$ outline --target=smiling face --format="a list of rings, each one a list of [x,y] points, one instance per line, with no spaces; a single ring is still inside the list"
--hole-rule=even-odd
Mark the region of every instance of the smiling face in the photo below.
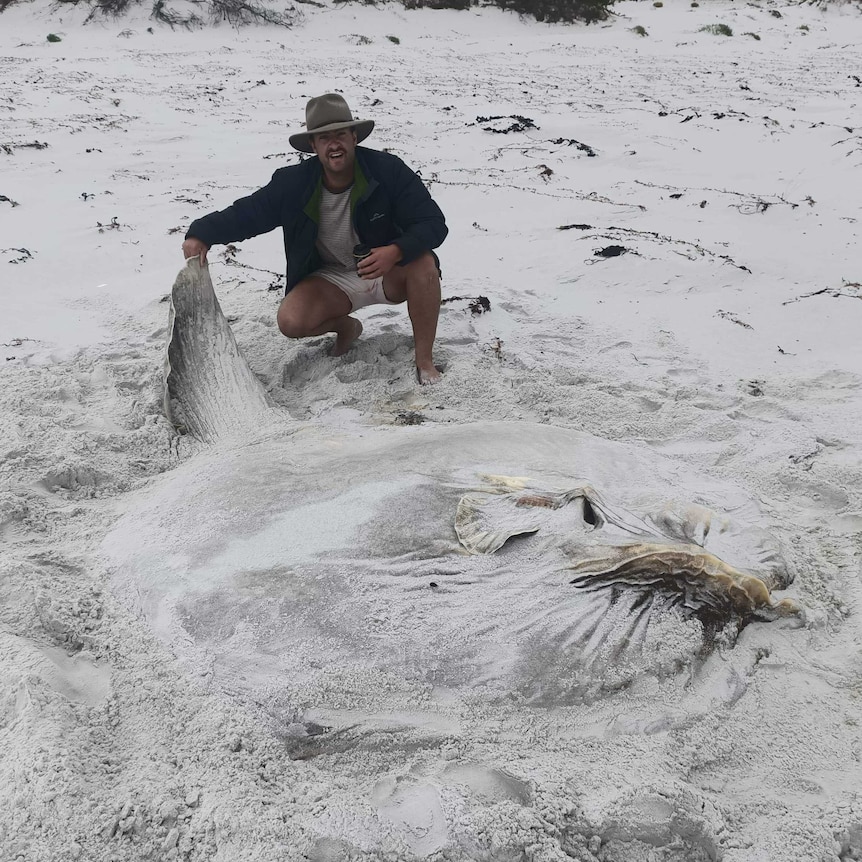
[[[313,150],[320,160],[327,180],[334,181],[334,185],[342,185],[348,181],[352,182],[357,136],[352,128],[338,130],[310,135],[310,143]]]

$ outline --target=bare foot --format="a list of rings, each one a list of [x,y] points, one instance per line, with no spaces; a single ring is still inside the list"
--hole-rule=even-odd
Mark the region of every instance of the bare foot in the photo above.
[[[345,326],[344,331],[338,332],[335,344],[330,352],[330,356],[337,357],[343,355],[348,351],[353,342],[357,340],[363,331],[363,325],[359,320],[352,318],[348,318],[350,326]]]
[[[433,385],[440,382],[442,379],[442,374],[432,363],[427,366],[417,366],[417,376],[418,380],[421,385]]]

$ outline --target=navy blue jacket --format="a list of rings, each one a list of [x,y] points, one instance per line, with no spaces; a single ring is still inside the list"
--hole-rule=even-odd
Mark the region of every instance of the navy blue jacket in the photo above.
[[[209,246],[239,241],[282,227],[287,261],[287,292],[322,265],[316,246],[322,190],[322,170],[319,160],[314,158],[277,170],[268,185],[223,210],[202,217],[191,224],[185,237],[198,239]],[[354,228],[360,241],[372,247],[397,244],[404,255],[399,265],[407,264],[442,243],[448,232],[443,214],[418,176],[395,155],[357,146],[354,183],[351,192],[351,209]]]

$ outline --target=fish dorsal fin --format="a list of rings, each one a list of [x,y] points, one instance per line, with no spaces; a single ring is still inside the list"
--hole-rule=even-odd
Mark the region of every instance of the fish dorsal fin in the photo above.
[[[178,275],[171,292],[168,341],[165,363],[165,383],[164,406],[166,416],[178,430],[206,443],[213,443],[222,438],[259,429],[272,415],[270,399],[242,355],[216,296],[207,266],[202,267],[196,257],[189,259]]]

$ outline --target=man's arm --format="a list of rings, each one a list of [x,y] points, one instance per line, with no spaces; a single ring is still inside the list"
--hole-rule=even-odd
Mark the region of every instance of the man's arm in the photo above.
[[[400,161],[396,180],[393,207],[394,221],[404,233],[392,242],[401,250],[400,266],[409,263],[426,251],[436,248],[441,245],[448,233],[444,215],[417,174]]]
[[[279,175],[280,171],[276,171],[269,183],[261,189],[248,196],[235,201],[233,205],[223,210],[209,214],[194,221],[187,231],[183,248],[186,257],[200,255],[202,264],[206,262],[206,251],[213,245],[240,241],[271,231],[281,223],[284,180]]]

